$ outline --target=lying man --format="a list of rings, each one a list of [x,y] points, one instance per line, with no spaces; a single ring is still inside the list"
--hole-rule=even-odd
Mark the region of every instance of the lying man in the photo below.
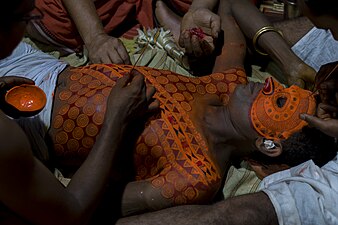
[[[134,74],[120,79],[110,93],[107,102],[107,108],[102,128],[91,151],[85,161],[74,175],[70,184],[66,187],[62,186],[55,177],[32,153],[32,147],[29,140],[34,140],[26,135],[16,122],[9,118],[0,109],[0,141],[1,145],[0,158],[0,175],[2,182],[0,189],[0,218],[1,224],[38,224],[42,225],[65,224],[88,224],[99,207],[108,184],[119,184],[121,180],[111,180],[112,167],[118,159],[116,154],[123,150],[122,140],[128,133],[126,128],[133,124],[134,120],[140,118],[152,107],[152,103],[157,103],[150,100],[154,92],[153,87],[146,87],[143,78],[140,74]],[[34,6],[34,1],[26,0],[1,1],[0,14],[0,56],[2,64],[10,62],[3,58],[7,58],[23,37],[27,21],[37,16],[30,13]],[[66,65],[53,60],[53,65],[37,67],[33,74],[38,76],[39,72],[44,74],[46,79],[34,79],[42,86],[54,83],[58,74]],[[0,86],[2,95],[8,88],[23,83],[31,83],[33,82],[21,77],[7,77],[0,77]],[[10,63],[1,68],[2,72],[6,73],[6,68],[10,70]],[[22,61],[12,66],[22,66],[26,62]],[[42,132],[47,128],[42,126],[37,132]],[[32,56],[32,51],[24,53]],[[50,66],[53,70],[47,70]],[[47,92],[49,97],[51,92]]]
[[[245,40],[232,18],[224,22],[228,28],[228,32],[224,39],[229,43],[229,54],[221,56],[228,59],[222,71],[198,78],[189,78],[169,72],[143,67],[133,68],[143,75],[147,83],[153,85],[157,91],[155,97],[160,103],[160,112],[149,118],[144,129],[131,132],[128,142],[132,143],[133,137],[137,138],[137,145],[124,150],[127,155],[131,152],[134,156],[134,168],[122,168],[136,173],[133,180],[126,185],[122,199],[122,214],[126,215],[165,208],[176,205],[210,202],[219,190],[229,162],[250,155],[254,150],[258,150],[271,157],[277,157],[283,153],[282,159],[292,159],[294,145],[298,146],[307,139],[308,143],[306,147],[314,145],[314,151],[325,144],[332,152],[324,155],[318,152],[311,155],[299,156],[297,160],[285,162],[292,166],[311,158],[316,159],[322,164],[334,157],[334,139],[326,137],[315,131],[301,130],[307,124],[298,118],[300,113],[314,113],[316,103],[313,96],[310,92],[294,86],[286,89],[272,79],[268,79],[265,85],[258,83],[248,83],[243,66],[243,60],[245,49]],[[44,126],[49,128],[49,133],[58,167],[64,169],[77,168],[87,156],[95,142],[97,134],[101,128],[107,105],[108,94],[119,78],[132,70],[132,66],[124,65],[103,65],[99,64],[78,68],[65,67],[64,63],[22,44],[17,48],[12,56],[0,62],[1,74],[5,76],[22,74],[35,80],[36,84],[43,87],[48,94],[49,104],[35,120],[42,118],[46,115]],[[129,162],[120,158],[122,165]],[[44,84],[52,85],[47,88]],[[317,139],[313,135],[322,137]],[[31,128],[31,123],[26,128]]]
[[[176,207],[154,213],[147,214],[122,220],[117,224],[121,225],[134,224],[146,225],[147,224],[217,224],[249,224],[266,225],[277,224],[281,225],[288,224],[300,224],[304,225],[321,224],[337,224],[338,218],[337,208],[338,194],[338,179],[337,175],[338,167],[338,158],[337,157],[323,166],[316,165],[311,161],[309,161],[285,171],[271,175],[264,179],[261,188],[260,192],[233,198],[211,205],[197,206],[199,205]],[[338,121],[336,116],[337,108],[337,70],[331,70],[335,75],[319,86],[320,90],[323,89],[321,99],[326,105],[319,105],[317,116],[302,114],[301,116],[312,125],[333,137],[338,138]],[[302,13],[308,17],[319,28],[331,32],[333,37],[338,41],[338,17],[338,2],[335,0],[298,0],[297,2]],[[318,51],[322,51],[322,46],[317,45]],[[327,148],[322,147],[322,151],[325,152]],[[326,100],[333,100],[331,103]]]

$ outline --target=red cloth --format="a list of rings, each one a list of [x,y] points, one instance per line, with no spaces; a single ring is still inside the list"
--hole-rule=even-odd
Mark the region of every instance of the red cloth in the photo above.
[[[187,12],[192,2],[192,0],[165,0],[165,1],[170,8],[171,5],[172,10],[176,12],[176,13],[183,14]]]
[[[129,30],[133,28],[136,35],[135,28],[140,27],[153,28],[153,17],[152,0],[96,0],[95,4],[98,14],[103,24],[105,32],[109,33],[118,28],[122,30],[122,37],[125,33],[129,37],[128,30],[123,30],[126,26],[126,24],[130,24]],[[37,8],[43,12],[44,18],[39,23],[40,27],[44,30],[45,33],[55,41],[68,47],[74,50],[82,47],[83,42],[74,24],[68,14],[61,0],[36,0],[35,3]]]

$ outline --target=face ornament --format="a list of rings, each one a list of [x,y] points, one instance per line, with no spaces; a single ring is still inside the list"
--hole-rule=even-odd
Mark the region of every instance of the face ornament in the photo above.
[[[300,113],[305,113],[313,115],[315,113],[316,105],[315,99],[311,92],[294,85],[288,88],[285,88],[271,77],[266,79],[263,89],[259,92],[252,105],[250,112],[250,119],[255,130],[263,137],[274,140],[286,139],[294,133],[300,131],[307,123],[299,118]]]

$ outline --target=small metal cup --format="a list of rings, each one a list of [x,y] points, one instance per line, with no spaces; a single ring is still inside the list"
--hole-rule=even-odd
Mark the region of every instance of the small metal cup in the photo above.
[[[290,19],[298,17],[301,15],[300,11],[296,3],[296,0],[284,0],[284,19]]]

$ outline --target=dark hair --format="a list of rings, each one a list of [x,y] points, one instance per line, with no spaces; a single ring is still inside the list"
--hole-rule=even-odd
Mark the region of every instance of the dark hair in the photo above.
[[[314,14],[320,15],[325,14],[334,15],[332,16],[338,17],[338,1],[336,0],[304,0],[304,1]]]
[[[316,128],[312,128],[305,126],[302,131],[294,134],[285,140],[281,141],[283,151],[281,155],[277,157],[269,157],[261,153],[255,154],[252,158],[264,164],[286,164],[292,167],[300,164],[308,160],[312,159],[317,166],[322,166],[334,158],[337,154],[338,149],[336,144],[335,139],[323,133]]]
[[[303,131],[294,134],[286,140],[282,141],[283,153],[279,156],[281,161],[283,161],[290,166],[294,166],[311,159],[319,166],[322,166],[334,158],[337,154],[337,145],[334,138],[327,135],[315,128],[305,127],[301,130]]]

